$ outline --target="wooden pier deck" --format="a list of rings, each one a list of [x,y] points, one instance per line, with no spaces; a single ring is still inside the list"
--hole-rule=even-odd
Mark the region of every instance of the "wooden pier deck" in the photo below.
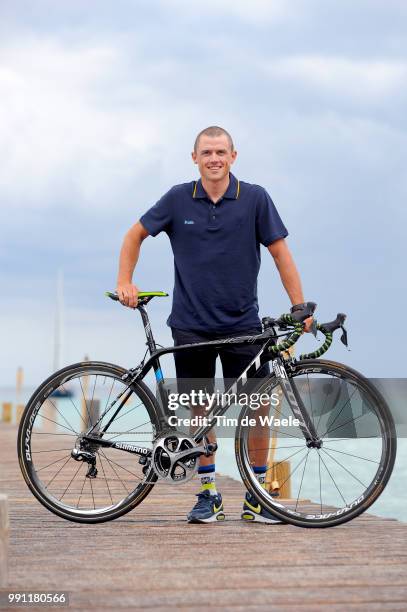
[[[116,521],[93,526],[70,523],[50,513],[34,499],[20,476],[16,455],[16,427],[0,423],[0,491],[9,495],[10,516],[9,585],[6,590],[65,591],[70,595],[69,609],[82,610],[184,609],[189,611],[208,610],[311,610],[405,610],[407,606],[407,523],[365,515],[345,525],[325,530],[307,530],[286,525],[267,526],[246,524],[239,520],[243,491],[241,484],[227,477],[219,477],[219,488],[223,494],[227,521],[210,525],[188,525],[185,520],[197,488],[196,481],[178,487],[158,486],[136,510]]]

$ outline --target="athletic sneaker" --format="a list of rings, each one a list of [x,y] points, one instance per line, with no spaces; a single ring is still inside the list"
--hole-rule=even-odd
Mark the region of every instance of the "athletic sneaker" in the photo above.
[[[211,495],[209,491],[205,490],[197,494],[198,500],[188,516],[188,522],[193,523],[206,523],[226,520],[223,510],[222,496],[219,493],[215,495]]]
[[[245,500],[243,506],[243,512],[240,517],[247,522],[256,522],[270,524],[279,524],[284,522],[275,518],[269,511],[264,508],[259,504],[254,496],[248,492],[246,492]]]

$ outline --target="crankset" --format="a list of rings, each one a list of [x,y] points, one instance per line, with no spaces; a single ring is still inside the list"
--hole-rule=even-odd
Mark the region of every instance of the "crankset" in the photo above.
[[[151,462],[153,468],[158,477],[173,484],[181,484],[186,482],[192,478],[196,472],[198,467],[198,457],[202,455],[209,456],[216,451],[217,445],[214,443],[208,443],[205,439],[203,445],[199,445],[191,437],[187,436],[180,432],[172,432],[158,438],[153,447]]]

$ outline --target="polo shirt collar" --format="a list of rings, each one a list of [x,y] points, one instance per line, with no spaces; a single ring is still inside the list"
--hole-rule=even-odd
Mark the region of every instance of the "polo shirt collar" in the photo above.
[[[231,173],[229,173],[230,182],[228,187],[222,198],[231,199],[238,199],[240,192],[240,183],[238,179]],[[203,186],[200,178],[198,181],[194,183],[193,192],[193,198],[203,198],[208,197],[206,192]]]

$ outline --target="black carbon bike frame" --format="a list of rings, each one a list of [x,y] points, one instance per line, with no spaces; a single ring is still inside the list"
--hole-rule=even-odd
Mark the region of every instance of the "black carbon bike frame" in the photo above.
[[[99,446],[116,448],[131,453],[146,457],[151,457],[151,450],[143,447],[102,439],[104,435],[132,394],[132,385],[143,379],[150,370],[154,369],[159,399],[158,405],[159,409],[158,415],[159,429],[158,434],[176,431],[175,427],[169,425],[168,393],[160,364],[160,356],[185,350],[191,351],[209,347],[220,348],[226,344],[246,345],[261,344],[257,355],[224,394],[224,400],[231,394],[240,393],[253,387],[253,381],[261,368],[268,362],[272,361],[272,372],[268,375],[269,379],[277,379],[293,414],[294,418],[298,419],[299,425],[308,446],[317,445],[319,440],[315,428],[292,379],[286,369],[281,354],[271,351],[277,337],[274,326],[257,335],[228,338],[199,343],[174,346],[157,349],[145,305],[141,304],[137,308],[141,315],[147,340],[147,351],[150,355],[147,361],[142,361],[138,366],[127,371],[122,379],[127,386],[109,405],[97,421],[81,438],[91,444],[96,442]],[[192,436],[194,441],[199,444],[206,441],[206,437],[216,422],[216,417],[223,416],[229,408],[227,401],[222,401],[222,404],[213,406],[206,416],[207,425],[199,427]],[[116,403],[118,404],[104,428],[98,428],[103,418],[112,410]]]

